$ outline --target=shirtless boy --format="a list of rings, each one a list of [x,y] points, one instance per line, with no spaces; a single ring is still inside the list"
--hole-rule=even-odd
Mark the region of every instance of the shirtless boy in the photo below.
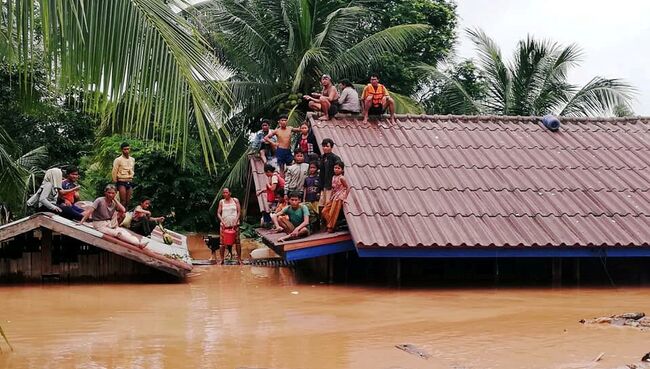
[[[280,170],[283,174],[285,165],[289,165],[293,160],[292,154],[290,148],[291,142],[292,128],[287,127],[288,117],[285,115],[281,115],[278,121],[279,125],[276,129],[270,131],[264,138],[264,142],[276,146],[276,156]],[[273,143],[271,139],[275,136],[277,139],[277,143]]]

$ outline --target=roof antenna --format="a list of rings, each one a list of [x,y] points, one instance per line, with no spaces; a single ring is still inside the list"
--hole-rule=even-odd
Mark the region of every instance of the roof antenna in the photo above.
[[[556,117],[552,115],[545,115],[542,119],[542,124],[548,129],[553,132],[555,132],[559,130],[561,124],[560,120]]]

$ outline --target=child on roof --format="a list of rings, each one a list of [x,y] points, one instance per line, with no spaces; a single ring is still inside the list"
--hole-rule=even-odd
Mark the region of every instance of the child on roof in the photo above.
[[[282,242],[290,239],[294,239],[308,236],[310,234],[309,227],[309,211],[305,205],[300,203],[301,198],[299,193],[293,193],[289,195],[289,206],[287,206],[273,218],[276,232],[283,232],[288,235],[278,239],[278,242]],[[287,215],[286,219],[283,215]]]
[[[317,141],[307,121],[303,121],[298,129],[291,129],[294,131],[300,132],[294,147],[294,151],[302,151],[304,155],[304,162],[309,163],[314,160],[316,160],[320,155],[320,151],[318,146]]]
[[[306,177],[307,177],[309,169],[309,165],[304,162],[304,155],[302,151],[299,150],[294,153],[294,160],[293,164],[287,167],[285,173],[285,184],[284,197],[285,201],[288,201],[288,195],[292,192],[297,192],[302,190],[304,183]]]
[[[326,223],[327,230],[328,234],[334,232],[334,229],[344,202],[347,198],[349,187],[347,182],[343,175],[344,175],[344,163],[341,161],[337,161],[333,166],[334,174],[332,181],[331,196],[322,212],[322,216]]]

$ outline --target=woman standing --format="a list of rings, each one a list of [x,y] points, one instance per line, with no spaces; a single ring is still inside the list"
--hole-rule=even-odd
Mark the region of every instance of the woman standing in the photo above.
[[[222,194],[222,199],[220,200],[217,212],[217,216],[220,221],[220,243],[221,241],[220,254],[221,264],[224,264],[225,258],[225,245],[223,244],[224,234],[224,230],[229,229],[234,229],[236,233],[235,243],[238,263],[241,263],[241,246],[239,234],[239,228],[241,213],[241,208],[238,199],[231,196],[231,192],[228,188],[224,188]],[[214,260],[215,256],[214,250],[211,259]]]

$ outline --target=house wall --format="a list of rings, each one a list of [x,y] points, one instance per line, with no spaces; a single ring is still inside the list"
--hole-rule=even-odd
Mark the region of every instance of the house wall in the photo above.
[[[0,283],[55,281],[114,281],[139,280],[174,281],[173,277],[156,269],[90,245],[69,237],[52,232],[46,229],[35,230],[16,237],[7,242],[0,243]]]

